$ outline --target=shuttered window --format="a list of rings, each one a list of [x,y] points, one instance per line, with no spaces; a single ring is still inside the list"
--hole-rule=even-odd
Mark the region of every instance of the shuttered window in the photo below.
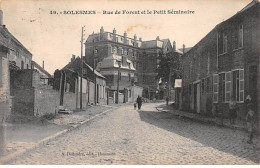
[[[239,102],[244,102],[244,70],[239,70]]]
[[[231,72],[226,72],[226,76],[225,80],[226,78],[225,85],[225,101],[228,102],[230,101],[231,97]]]
[[[219,85],[218,87],[219,82],[219,78],[218,74],[214,74],[213,77],[213,101],[214,103],[218,103],[218,89]]]

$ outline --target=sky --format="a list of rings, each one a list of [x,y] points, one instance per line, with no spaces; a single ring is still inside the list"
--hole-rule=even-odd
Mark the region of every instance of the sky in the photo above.
[[[133,37],[135,33],[138,39],[141,36],[143,41],[154,40],[158,36],[162,39],[169,38],[171,42],[176,41],[177,48],[182,48],[183,43],[187,47],[192,47],[197,43],[218,24],[234,15],[252,0],[176,0],[155,1],[137,0],[131,1],[109,0],[93,1],[95,0],[56,0],[52,1],[46,0],[1,0],[0,6],[3,11],[3,23],[8,29],[33,55],[33,60],[41,65],[44,59],[45,65],[45,69],[52,74],[57,69],[64,67],[70,60],[72,54],[80,56],[81,47],[80,43],[82,26],[85,26],[84,42],[92,32],[98,33],[102,25],[105,31],[111,32],[115,28],[118,34],[123,35],[126,30],[128,37]],[[66,11],[81,11],[79,10],[90,11],[95,11],[97,14],[60,14]],[[173,10],[194,11],[194,14],[168,14],[167,10]],[[122,14],[123,9],[124,10],[136,12],[146,11],[146,14]],[[113,14],[103,14],[103,10],[113,12]],[[120,14],[115,14],[116,9],[122,13]],[[59,14],[50,14],[51,11],[55,11]],[[147,15],[147,10],[153,12]],[[156,9],[157,14],[152,14]]]

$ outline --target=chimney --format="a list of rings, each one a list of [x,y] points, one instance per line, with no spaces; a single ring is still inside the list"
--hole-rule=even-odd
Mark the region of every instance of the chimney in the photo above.
[[[75,60],[76,57],[73,53],[72,55],[71,62]]]
[[[124,33],[124,37],[127,37],[127,33],[125,31]]]
[[[158,36],[157,35],[156,40],[160,40],[160,37]]]
[[[142,41],[142,38],[140,36],[139,41]]]
[[[3,26],[3,12],[4,11],[0,10],[0,26]]]
[[[113,32],[113,34],[116,34],[116,29],[114,27]]]
[[[44,70],[44,59],[42,62],[42,67]]]
[[[136,42],[137,38],[136,33],[134,36],[134,39]]]
[[[176,52],[176,43],[177,42],[173,41],[173,51]]]
[[[100,33],[104,33],[103,25],[100,30]]]
[[[185,44],[183,44],[183,55],[185,52]]]

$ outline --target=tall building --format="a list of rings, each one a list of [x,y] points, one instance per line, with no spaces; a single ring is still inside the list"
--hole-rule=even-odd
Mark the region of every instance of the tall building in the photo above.
[[[158,60],[157,58],[160,52],[163,53],[171,52],[173,49],[169,39],[162,39],[162,40],[158,37],[154,40],[146,41],[142,41],[142,38],[137,39],[136,35],[132,38],[127,36],[126,32],[122,35],[117,34],[115,29],[111,32],[106,32],[101,26],[100,32],[91,34],[87,39],[85,45],[85,54],[86,62],[90,65],[95,67],[103,75],[107,78],[107,85],[111,90],[115,90],[117,86],[117,82],[119,77],[119,82],[120,90],[131,87],[133,84],[143,87],[148,93],[150,99],[155,98],[159,88],[158,85],[160,80],[156,78],[157,74],[156,70],[158,65]],[[118,74],[118,70],[120,71]]]

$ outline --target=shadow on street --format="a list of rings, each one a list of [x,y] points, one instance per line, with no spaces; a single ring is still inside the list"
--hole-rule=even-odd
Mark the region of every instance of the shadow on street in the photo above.
[[[213,125],[201,123],[196,122],[189,119],[180,118],[168,112],[151,111],[147,111],[141,110],[143,111],[138,111],[140,117],[142,121],[153,125],[181,136],[198,142],[206,146],[211,147],[223,152],[231,154],[235,156],[242,157],[246,159],[254,162],[259,163],[259,151],[251,145],[246,143],[247,138],[247,134],[238,130],[233,130],[228,128],[218,127]]]

